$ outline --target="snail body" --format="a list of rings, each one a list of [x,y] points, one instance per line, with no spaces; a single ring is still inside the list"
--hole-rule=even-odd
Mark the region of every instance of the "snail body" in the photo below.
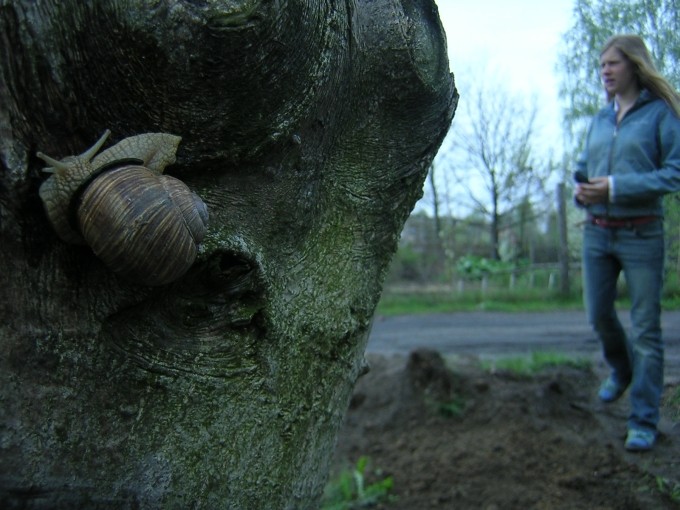
[[[183,275],[194,262],[207,229],[208,213],[204,202],[180,180],[163,174],[165,167],[173,162],[180,137],[162,133],[148,133],[127,138],[97,155],[109,134],[108,130],[91,149],[78,156],[71,156],[58,161],[40,153],[36,154],[51,166],[44,170],[53,174],[41,186],[39,192],[49,219],[59,237],[67,243],[88,245],[110,270],[143,284],[156,286],[170,283]]]

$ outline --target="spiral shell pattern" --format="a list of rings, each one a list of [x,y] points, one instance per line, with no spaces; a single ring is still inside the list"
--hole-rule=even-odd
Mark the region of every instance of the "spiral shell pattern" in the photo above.
[[[185,274],[196,258],[199,244],[205,236],[208,216],[206,207],[202,200],[181,181],[170,176],[160,175],[142,166],[127,165],[102,173],[82,192],[77,209],[77,222],[84,239],[98,257],[113,271],[146,285],[162,285],[172,282]]]

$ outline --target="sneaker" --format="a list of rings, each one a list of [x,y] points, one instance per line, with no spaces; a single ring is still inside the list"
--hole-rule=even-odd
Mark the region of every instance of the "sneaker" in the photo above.
[[[623,395],[628,385],[621,383],[611,375],[602,383],[598,393],[600,400],[606,403],[610,403],[619,399]]]
[[[636,452],[652,450],[656,440],[656,433],[652,431],[633,429],[629,429],[624,446],[626,450]]]

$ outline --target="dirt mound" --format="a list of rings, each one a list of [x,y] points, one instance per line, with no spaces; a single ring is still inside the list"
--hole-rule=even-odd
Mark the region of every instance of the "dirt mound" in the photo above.
[[[381,508],[397,510],[458,509],[668,509],[677,508],[666,491],[658,489],[661,479],[680,488],[680,427],[665,419],[662,429],[663,433],[654,452],[632,455],[623,449],[627,402],[620,402],[604,407],[593,395],[600,376],[591,371],[565,367],[551,369],[529,378],[501,372],[489,373],[473,360],[458,362],[449,369],[437,352],[416,350],[408,357],[369,356],[371,370],[358,381],[339,439],[334,461],[334,473],[354,465],[361,456],[369,456],[371,467],[381,469],[378,479],[393,476],[396,501],[382,504]],[[372,470],[367,476],[367,483],[371,483]]]

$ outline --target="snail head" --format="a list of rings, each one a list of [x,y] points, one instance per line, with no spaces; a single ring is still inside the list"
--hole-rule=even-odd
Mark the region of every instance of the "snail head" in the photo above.
[[[41,152],[36,153],[37,157],[41,159],[50,166],[43,169],[44,172],[53,173],[61,177],[66,177],[70,174],[81,175],[86,172],[90,167],[90,162],[101,148],[110,134],[110,130],[107,129],[97,142],[90,148],[82,154],[75,156],[69,156],[61,160],[57,160],[48,156]]]
[[[79,155],[66,157],[61,160],[57,160],[40,152],[35,155],[50,165],[42,171],[53,174],[41,185],[39,192],[49,218],[58,235],[66,242],[77,244],[83,244],[82,236],[72,226],[69,212],[72,199],[81,185],[91,177],[95,170],[91,162],[110,134],[108,129],[102,136],[90,149]]]

